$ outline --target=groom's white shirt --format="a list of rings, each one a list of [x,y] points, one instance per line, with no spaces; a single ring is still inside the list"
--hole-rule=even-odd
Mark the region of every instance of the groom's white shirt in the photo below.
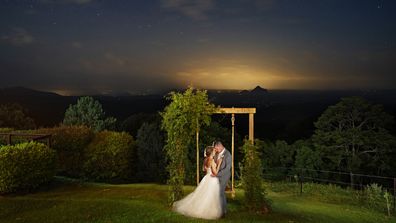
[[[226,149],[225,148],[221,151],[223,152],[220,152],[217,158],[217,159],[222,158],[223,155]]]

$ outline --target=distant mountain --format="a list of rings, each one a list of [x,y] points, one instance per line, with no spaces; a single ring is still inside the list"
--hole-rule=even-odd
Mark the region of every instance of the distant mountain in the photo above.
[[[260,95],[267,94],[268,92],[268,90],[263,88],[259,86],[255,87],[252,91],[251,89],[250,94],[256,95]]]
[[[208,91],[210,101],[219,106],[226,107],[254,107],[258,109],[255,118],[255,135],[259,138],[272,139],[286,139],[290,142],[302,138],[310,137],[314,129],[313,123],[328,106],[336,104],[342,97],[355,96],[361,96],[374,103],[383,104],[387,112],[396,117],[396,90],[362,91],[349,91],[277,90],[273,89],[270,91],[258,86],[252,90],[214,90]],[[66,110],[70,104],[75,104],[79,96],[64,96],[49,92],[44,92],[22,87],[13,87],[11,88],[0,88],[0,104],[18,103],[28,110],[29,116],[33,118],[39,126],[54,126],[62,122]],[[116,117],[120,124],[127,118],[134,114],[156,114],[163,109],[169,102],[161,95],[128,95],[121,92],[110,92],[110,95],[97,95],[93,97],[101,103],[107,115]],[[244,135],[248,133],[247,116],[239,115],[236,123],[239,134]],[[228,128],[230,123],[227,115],[214,115],[213,119]]]
[[[268,90],[263,88],[259,86],[256,87],[252,90],[248,91],[250,90],[243,90],[239,92],[239,95],[250,96],[258,96],[267,95],[268,91]]]
[[[10,87],[6,88],[0,88],[0,96],[17,97],[60,97],[62,96],[52,92],[45,92],[23,87]]]
[[[251,91],[247,90],[243,90],[239,92],[239,94],[243,95],[246,94],[247,94]]]

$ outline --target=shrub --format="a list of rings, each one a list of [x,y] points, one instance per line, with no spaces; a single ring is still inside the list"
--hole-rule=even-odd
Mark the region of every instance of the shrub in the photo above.
[[[36,188],[42,184],[49,182],[54,177],[56,166],[56,152],[43,144],[34,142],[30,142],[21,144],[2,146],[0,148],[0,193],[7,193],[30,190]]]
[[[86,178],[99,181],[112,182],[126,181],[126,180],[130,179],[133,167],[134,145],[135,144],[132,136],[124,132],[103,131],[95,134],[93,141],[88,146],[85,153],[85,161],[83,170]]]
[[[386,203],[387,212],[388,216],[391,216],[391,207],[392,203],[391,198],[392,200],[392,195],[387,191],[385,191],[384,196]]]
[[[92,140],[94,135],[90,128],[83,126],[60,126],[58,127],[38,130],[37,132],[40,133],[52,134],[52,148],[56,150],[58,154],[58,173],[62,175],[73,177],[81,177],[81,174],[84,161],[84,150]]]
[[[365,201],[366,206],[371,209],[376,210],[382,211],[386,210],[386,200],[384,197],[385,191],[382,187],[382,186],[375,183],[373,184],[371,184],[365,187],[364,192],[365,197],[366,197]]]
[[[258,151],[258,146],[251,144],[251,141],[246,140],[242,148],[244,155],[242,170],[242,186],[245,192],[245,205],[248,209],[250,211],[265,213],[269,212],[271,209],[270,205],[270,201],[266,198],[266,194],[264,186],[262,180],[262,164],[259,155]]]
[[[165,164],[165,155],[163,151],[164,143],[164,138],[162,133],[160,129],[159,123],[144,123],[141,127],[138,132],[136,141],[137,147],[137,153],[138,173],[140,181],[149,182],[164,182],[166,177]]]

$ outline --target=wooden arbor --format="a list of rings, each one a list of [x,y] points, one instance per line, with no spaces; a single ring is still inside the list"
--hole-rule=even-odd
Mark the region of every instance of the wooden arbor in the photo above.
[[[256,108],[237,108],[231,107],[233,108],[219,108],[216,112],[215,110],[214,114],[231,114],[232,133],[231,152],[232,156],[231,179],[231,192],[233,197],[235,196],[234,183],[234,152],[235,146],[234,142],[235,126],[235,114],[248,114],[249,116],[249,139],[253,144],[254,140],[254,115],[256,112]],[[199,169],[200,171],[199,164],[199,133],[198,130],[196,134],[197,158],[197,186],[199,183]]]

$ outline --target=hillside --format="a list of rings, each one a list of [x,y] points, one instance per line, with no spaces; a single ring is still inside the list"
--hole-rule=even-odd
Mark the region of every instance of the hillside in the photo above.
[[[311,136],[313,129],[313,123],[328,106],[337,103],[341,97],[356,95],[361,96],[376,103],[382,103],[388,112],[396,116],[396,91],[308,91],[286,90],[267,90],[261,87],[257,87],[250,91],[208,91],[211,102],[224,107],[257,107],[257,113],[255,116],[255,130],[256,136],[260,138],[277,139],[284,139],[291,142],[297,139]],[[6,88],[0,89],[0,104],[11,103],[18,103],[25,107],[40,126],[51,126],[60,123],[63,119],[64,113],[68,106],[76,102],[78,98],[77,96],[62,96],[54,93],[38,91],[25,88],[18,87],[16,88]],[[93,97],[101,102],[106,113],[117,118],[121,122],[132,114],[143,113],[156,113],[164,108],[167,103],[162,95],[146,95],[116,96],[100,95]],[[242,136],[248,133],[247,116],[239,115],[236,120],[237,130]],[[214,119],[220,122],[226,127],[230,127],[230,122],[228,117],[224,115],[215,115]]]

